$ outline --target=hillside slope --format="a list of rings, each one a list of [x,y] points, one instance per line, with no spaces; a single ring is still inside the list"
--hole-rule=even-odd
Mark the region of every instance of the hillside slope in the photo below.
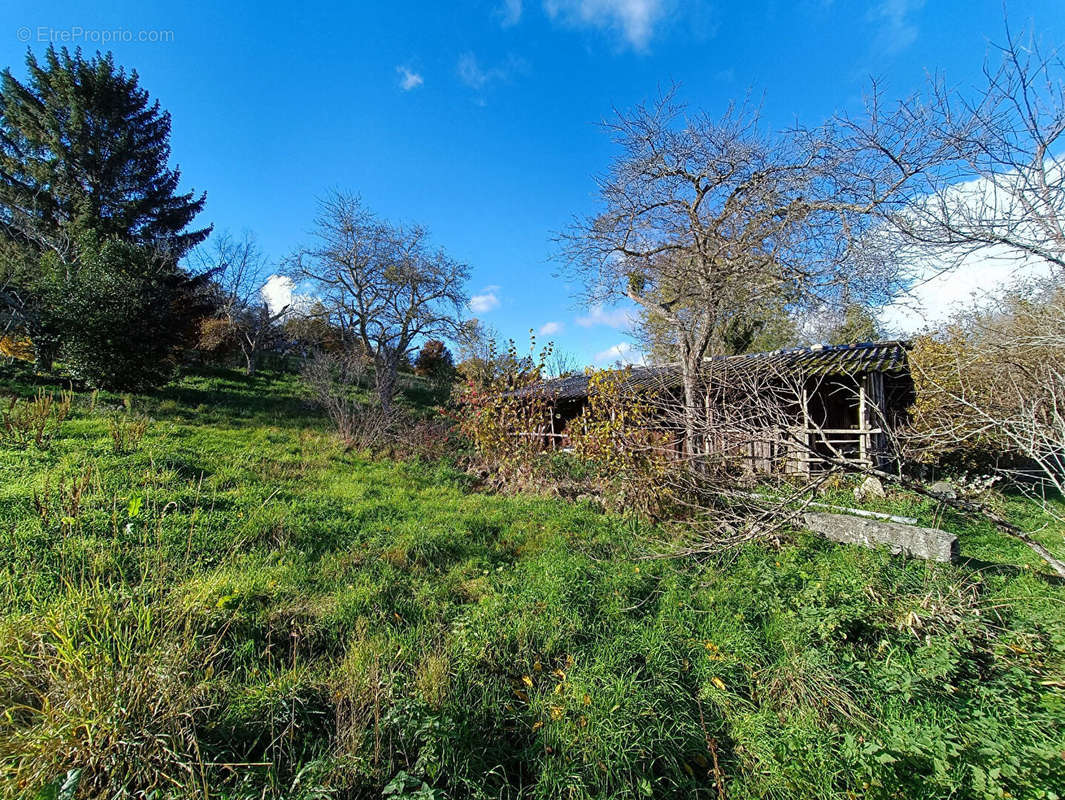
[[[579,505],[546,498],[493,496],[472,491],[465,476],[446,464],[400,463],[344,451],[301,400],[291,376],[194,375],[149,398],[75,397],[72,414],[45,448],[0,446],[0,707],[0,796],[51,797],[65,780],[86,798],[156,791],[156,797],[530,797],[724,797],[736,798],[953,797],[1065,797],[1065,588],[1042,573],[1026,552],[984,528],[962,528],[963,565],[932,564],[803,537],[777,546],[751,546],[718,563],[645,557],[662,549],[662,532]],[[903,496],[886,504],[931,520],[937,510]],[[34,388],[13,374],[2,374],[0,389],[30,395]]]

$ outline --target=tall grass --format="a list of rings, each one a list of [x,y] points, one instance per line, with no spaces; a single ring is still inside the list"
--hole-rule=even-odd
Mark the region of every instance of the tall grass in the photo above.
[[[220,374],[192,376],[160,396],[132,400],[152,420],[136,447],[114,447],[107,419],[118,397],[77,403],[48,448],[0,448],[0,797],[262,797],[615,798],[672,797],[734,798],[1052,797],[1065,795],[1065,590],[988,529],[962,529],[962,554],[979,559],[953,566],[912,561],[801,536],[779,546],[751,546],[718,563],[655,558],[665,533],[598,512],[590,504],[469,493],[467,478],[441,463],[376,460],[346,450],[304,406],[287,377]],[[938,510],[900,494],[884,503],[929,521]]]

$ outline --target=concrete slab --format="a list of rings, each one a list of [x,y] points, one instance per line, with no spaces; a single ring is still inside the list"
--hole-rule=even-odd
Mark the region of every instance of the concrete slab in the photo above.
[[[902,554],[936,561],[949,562],[958,556],[957,537],[942,530],[847,515],[818,512],[809,512],[804,515],[804,522],[810,530],[830,540],[842,543],[858,544],[873,549],[884,545],[894,554]]]

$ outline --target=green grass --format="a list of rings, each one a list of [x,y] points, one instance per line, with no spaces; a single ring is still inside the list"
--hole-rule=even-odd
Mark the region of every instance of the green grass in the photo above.
[[[987,527],[945,519],[961,536],[963,564],[931,564],[801,536],[781,547],[753,545],[720,562],[645,558],[662,547],[662,532],[581,504],[473,493],[466,477],[447,464],[376,461],[338,446],[287,375],[218,373],[187,376],[153,397],[133,398],[133,411],[153,417],[146,436],[132,452],[114,453],[106,416],[121,399],[102,395],[91,413],[84,395],[50,448],[0,451],[0,797],[55,797],[67,777],[81,796],[260,798],[396,796],[510,798],[718,797],[712,774],[715,754],[729,798],[974,797],[1065,797],[1065,591],[1030,555]],[[940,512],[923,501],[894,494],[881,507],[931,520]],[[0,372],[3,387],[25,395],[34,390],[24,376]],[[1034,529],[1042,522],[1016,499],[1004,501]],[[1061,552],[1060,528],[1042,535]]]

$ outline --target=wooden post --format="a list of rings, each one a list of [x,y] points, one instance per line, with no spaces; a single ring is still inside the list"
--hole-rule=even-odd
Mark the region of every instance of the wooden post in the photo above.
[[[811,469],[812,455],[811,451],[812,443],[812,437],[808,405],[809,401],[808,391],[804,382],[802,387],[800,399],[801,411],[801,427],[796,433],[795,437],[799,442],[789,442],[787,446],[787,460],[789,464],[787,470],[792,473],[809,474]],[[799,449],[800,453],[795,453],[795,449]]]
[[[705,429],[706,433],[704,437],[704,454],[708,457],[711,453],[713,444],[712,440],[713,436],[712,418],[710,392],[708,386],[705,397]]]
[[[884,426],[886,422],[885,393],[882,372],[870,372],[863,376],[860,394],[860,426],[867,432],[863,437],[864,447],[863,458],[868,465],[879,468],[883,463],[885,456],[885,439]]]
[[[555,422],[556,412],[556,404],[553,399],[549,407],[550,419],[550,429],[552,450],[558,450],[558,440],[556,434]]]
[[[863,376],[859,383],[858,425],[859,431],[859,463],[863,466],[870,466],[869,456],[870,452],[870,440],[868,431],[870,427],[868,418],[866,380],[868,376]]]
[[[802,472],[805,474],[809,474],[811,470],[812,450],[813,444],[810,424],[809,407],[809,395],[804,382],[802,393],[803,435],[804,446]]]

